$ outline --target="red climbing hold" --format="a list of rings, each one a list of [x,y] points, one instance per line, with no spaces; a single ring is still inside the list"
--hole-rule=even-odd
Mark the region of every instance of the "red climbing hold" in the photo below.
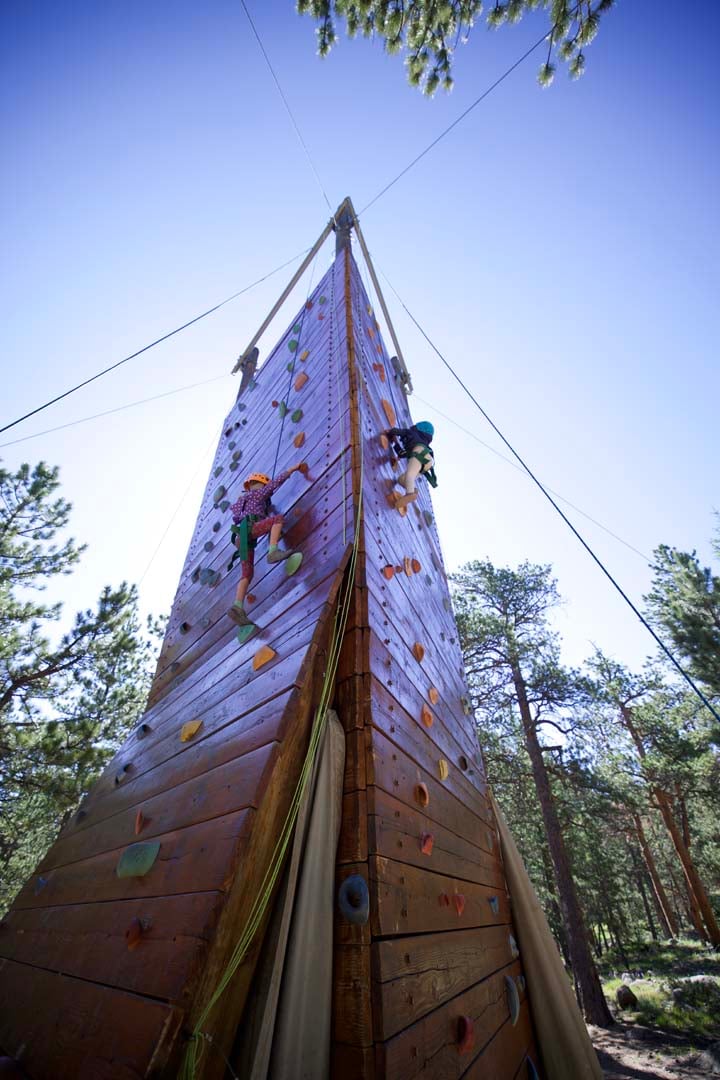
[[[421,852],[426,855],[430,856],[432,852],[434,841],[433,833],[423,832],[420,837],[421,845]]]
[[[411,563],[412,569],[414,573],[418,573],[422,570],[421,563],[416,558],[412,558]]]
[[[465,908],[466,900],[464,894],[459,894],[453,894],[452,900],[459,917],[463,914]]]
[[[445,893],[441,893],[439,896],[439,902],[440,906],[444,906],[449,907],[451,902],[449,896]]]
[[[474,1023],[471,1017],[463,1015],[458,1018],[457,1027],[457,1034],[458,1050],[459,1054],[465,1054],[470,1052],[474,1046]]]
[[[387,564],[382,571],[384,577],[388,580],[392,579],[395,573],[395,568],[391,565]]]
[[[141,809],[138,809],[136,814],[134,831],[135,835],[139,835],[144,827],[148,822],[148,821],[143,814]]]
[[[309,380],[309,375],[305,372],[301,372],[297,377],[294,383],[294,389],[296,392],[301,390],[304,386]]]
[[[421,782],[415,786],[415,798],[421,807],[427,807],[430,801],[428,789],[426,784]]]
[[[141,941],[143,930],[143,926],[141,920],[135,916],[131,921],[129,926],[125,933],[125,936],[128,950],[134,950]]]
[[[427,706],[423,705],[421,712],[421,718],[423,723],[426,727],[430,728],[433,724],[434,719],[431,712]]]

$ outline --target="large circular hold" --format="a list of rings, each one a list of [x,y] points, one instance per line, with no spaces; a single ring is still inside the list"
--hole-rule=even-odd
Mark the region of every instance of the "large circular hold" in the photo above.
[[[519,1018],[520,1010],[520,1002],[518,990],[514,979],[507,975],[504,978],[507,1002],[510,1015],[511,1024],[515,1026]]]
[[[367,923],[369,916],[369,894],[367,884],[362,876],[357,874],[350,876],[343,881],[338,892],[338,905],[344,918],[351,923],[361,925]]]

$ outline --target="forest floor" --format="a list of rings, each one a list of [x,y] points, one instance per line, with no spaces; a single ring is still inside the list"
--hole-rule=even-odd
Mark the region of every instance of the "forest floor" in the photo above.
[[[683,940],[672,943],[640,946],[623,957],[607,956],[599,965],[604,989],[618,1022],[613,1029],[588,1028],[606,1077],[616,1080],[680,1080],[708,1076],[720,1076],[720,955],[691,941]],[[617,1004],[616,991],[623,984],[629,987],[638,1003],[622,1011]]]

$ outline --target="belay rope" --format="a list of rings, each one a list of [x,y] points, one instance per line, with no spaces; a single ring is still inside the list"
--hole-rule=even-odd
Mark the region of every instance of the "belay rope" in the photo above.
[[[353,594],[362,516],[363,458],[360,454],[360,490],[353,543],[342,595],[337,605],[319,703],[313,721],[308,749],[288,812],[268,867],[249,915],[247,923],[214,992],[199,1016],[189,1040],[179,1075],[180,1080],[194,1080],[206,1043],[212,1039],[203,1028],[213,1008],[224,992],[248,953],[266,913],[274,889],[282,869],[288,847],[292,837],[298,814],[325,730],[342,644]]]

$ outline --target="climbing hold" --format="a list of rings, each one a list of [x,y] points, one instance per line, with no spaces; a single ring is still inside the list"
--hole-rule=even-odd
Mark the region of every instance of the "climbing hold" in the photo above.
[[[279,403],[277,400],[273,400],[271,401],[271,405],[273,408],[277,408]]]
[[[233,462],[237,462],[241,459],[242,455],[242,450],[238,449],[233,452],[232,457]]]
[[[488,903],[493,914],[499,914],[499,900],[497,896],[493,895],[488,898]]]
[[[220,508],[221,512],[225,513],[229,507],[230,505],[229,501],[227,500],[223,500],[220,504],[219,508]]]
[[[189,632],[191,628],[191,624],[187,622],[180,623],[179,631],[183,636]]]
[[[221,529],[221,523],[222,522],[218,521],[213,524],[213,532],[217,532]],[[236,467],[234,462],[232,463],[230,467],[231,468]]]
[[[182,742],[188,742],[196,735],[203,725],[203,719],[196,719],[187,722],[181,727],[180,740]]]
[[[201,573],[201,567],[197,566],[193,571],[191,575],[191,580],[194,584],[200,579]]]
[[[520,1003],[518,991],[515,981],[512,977],[505,975],[504,978],[507,1002],[510,1015],[511,1025],[516,1026],[520,1013]]]
[[[48,883],[48,879],[42,876],[38,876],[33,891],[35,896],[39,895],[40,892],[46,887]]]
[[[246,602],[247,604],[251,604],[255,602],[256,598],[254,594],[248,593],[246,597]]]
[[[409,556],[405,556],[403,560],[403,568],[406,576],[410,577],[412,574],[412,562]]]
[[[311,300],[307,300],[305,306],[306,309],[309,310],[313,307],[313,301]]]
[[[294,389],[296,392],[301,390],[304,386],[309,380],[309,377],[306,372],[301,372],[295,380],[294,385]]]
[[[212,580],[213,570],[209,568],[204,568],[200,570],[199,575],[200,584],[210,584],[211,578]]]
[[[238,412],[242,412],[246,410],[247,406],[244,402],[240,402],[237,404],[237,408]],[[254,388],[254,384],[253,386],[250,388]]]
[[[299,568],[303,560],[303,556],[301,552],[295,552],[288,557],[288,558],[285,562],[285,572],[288,577],[292,576]]]
[[[291,415],[292,422],[297,423],[302,419],[303,415],[303,409],[295,409]]]
[[[423,515],[426,525],[428,526],[432,525],[433,521],[433,516],[431,512],[427,510],[423,510]]]
[[[323,321],[325,317],[324,314],[319,314],[318,316],[318,320],[321,321]]]
[[[457,1033],[458,1053],[462,1055],[470,1052],[474,1046],[474,1023],[471,1017],[464,1015],[457,1018]]]
[[[395,573],[395,569],[392,565],[388,564],[383,568],[382,572],[385,578],[388,580],[392,579]]]
[[[233,472],[237,470],[239,466],[238,462],[232,461],[229,466],[230,471],[234,471]]]
[[[299,358],[302,362],[306,361],[309,355],[309,350],[305,349],[300,355]]]
[[[422,662],[425,654],[425,650],[423,645],[416,641],[413,645],[412,650],[413,654],[418,661]]]
[[[434,686],[429,688],[428,695],[430,702],[434,705],[438,703],[440,697],[439,692]]]
[[[519,956],[519,951],[516,940],[512,933],[508,933],[508,944],[510,949],[511,957],[514,959]]]
[[[159,841],[135,843],[126,848],[121,855],[116,868],[117,878],[142,877],[151,869],[157,857],[161,845]]]
[[[278,412],[281,419],[284,418],[287,413],[288,409],[287,403],[283,401],[279,404],[278,408]]]
[[[236,442],[237,441],[233,440],[228,443],[228,449],[232,450],[236,447]],[[226,435],[230,434],[231,429],[227,429],[229,430],[225,433]]]
[[[302,323],[297,323],[293,326],[292,331],[293,334],[298,334],[298,336],[301,332],[302,327]]]
[[[226,492],[226,488],[221,484],[216,490],[213,496],[213,502],[216,504],[225,496]]]
[[[526,981],[524,976],[525,975],[521,974],[516,977],[516,983],[519,993],[524,994],[526,987]]]
[[[214,476],[217,477],[222,474],[223,468],[224,467],[220,466],[220,465],[215,468],[214,472]]]
[[[134,831],[135,835],[139,835],[144,827],[147,823],[148,819],[146,819],[142,812],[142,809],[139,808],[136,813]]]
[[[375,337],[375,332],[373,328],[368,326],[367,328],[367,332],[371,339]]]
[[[451,608],[450,601],[448,597],[443,597],[443,607],[444,607],[446,611],[450,612]]]
[[[465,908],[466,899],[464,894],[454,893],[452,899],[452,901],[458,916],[462,916]]]
[[[468,767],[468,761],[465,755],[460,755],[458,761],[459,768],[463,771],[467,771]]]
[[[430,856],[432,852],[434,841],[434,837],[432,833],[422,831],[420,839],[420,849],[423,854]]]
[[[412,571],[416,574],[420,572],[422,568],[421,564],[417,558],[413,558],[411,561],[411,565]]]
[[[214,543],[210,540],[209,540],[205,542],[204,546],[204,550],[207,552],[211,551],[214,547]]]
[[[341,883],[338,893],[338,906],[343,917],[348,921],[354,924],[361,925],[367,923],[369,916],[369,893],[367,884],[361,875],[356,874],[348,877]]]
[[[438,772],[440,780],[447,780],[449,773],[449,769],[447,761],[441,757],[438,762]]]
[[[388,437],[383,432],[379,437],[380,445],[384,450],[388,450],[390,445]]]
[[[288,347],[291,352],[295,352],[298,346],[298,341],[295,339],[291,339],[288,344]]]
[[[471,703],[468,696],[463,695],[460,700],[465,715],[470,715],[472,711]]]
[[[150,733],[152,729],[148,723],[142,722],[136,729],[136,735],[139,740],[145,737]]]
[[[245,644],[254,634],[258,628],[254,623],[248,623],[237,628],[236,633],[236,638],[239,644]]]
[[[427,706],[423,704],[421,711],[421,718],[424,725],[429,728],[433,725],[434,719],[431,712]]]
[[[126,762],[121,768],[118,772],[115,777],[115,784],[116,786],[121,784],[131,770],[133,765],[129,762]]]
[[[140,942],[143,931],[143,924],[139,918],[134,917],[131,921],[129,926],[125,933],[125,936],[128,950],[134,950]]]
[[[211,575],[208,583],[211,588],[217,585],[221,579],[221,575],[219,571],[215,570],[211,571]]]
[[[295,437],[293,441],[295,447],[299,448],[303,446],[305,441],[305,432],[299,432]]]
[[[323,305],[327,302],[327,298],[323,295],[324,296],[320,296],[319,301],[318,299],[319,304]]]
[[[295,364],[293,360],[286,365],[286,370],[291,373],[293,372]]]
[[[451,902],[449,896],[445,893],[440,893],[439,896],[439,902],[440,906],[449,907]]]
[[[382,355],[383,351],[383,349],[382,345],[379,341],[376,345],[376,350],[379,355]]]
[[[75,822],[78,823],[87,816],[86,810],[81,807],[75,812]]]
[[[386,375],[384,365],[380,363],[373,363],[373,370],[379,375],[380,381],[384,383],[386,380]]]
[[[385,399],[381,399],[381,404],[389,425],[391,427],[396,427],[396,414],[390,402]]]
[[[430,800],[428,789],[426,784],[421,782],[415,785],[414,796],[419,805],[423,807],[427,807]]]
[[[399,574],[402,572],[403,568],[401,565],[397,565],[396,567],[395,565],[395,573]]]
[[[258,670],[277,655],[275,651],[268,645],[263,645],[254,656],[253,661],[253,669]]]

